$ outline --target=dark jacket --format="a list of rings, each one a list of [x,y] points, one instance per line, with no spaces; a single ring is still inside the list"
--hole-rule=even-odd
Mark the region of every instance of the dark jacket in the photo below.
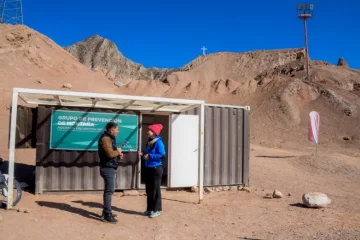
[[[100,160],[100,167],[103,168],[105,167],[117,169],[118,165],[119,155],[117,151],[116,142],[116,138],[106,132],[104,132],[99,139],[98,144],[98,153]]]
[[[164,144],[161,137],[159,136],[157,136],[153,139],[149,139],[145,149],[143,152],[144,155],[148,154],[149,155],[149,159],[147,160],[145,160],[145,165],[147,168],[151,168],[155,167],[162,166],[162,159],[165,157],[166,153]]]

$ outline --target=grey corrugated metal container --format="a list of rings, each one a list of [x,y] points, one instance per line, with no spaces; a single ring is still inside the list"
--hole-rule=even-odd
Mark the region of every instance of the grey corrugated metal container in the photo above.
[[[204,170],[204,186],[214,186],[237,185],[241,184],[248,185],[249,171],[249,108],[243,107],[220,105],[206,105],[205,110],[205,147]],[[103,181],[99,173],[99,160],[96,152],[49,150],[50,125],[51,107],[38,106],[37,129],[37,142],[36,146],[37,150],[36,169],[36,193],[40,193],[50,191],[103,190]],[[126,154],[118,170],[118,175],[116,189],[131,189],[137,186],[138,176],[137,161],[136,153],[132,152]],[[200,109],[193,109],[184,114],[197,115]]]
[[[249,113],[250,107],[243,107],[223,105],[215,105],[207,104],[205,110],[205,139],[204,168],[204,186],[217,186],[238,185],[243,184],[247,186],[249,183],[249,153],[250,149],[249,142]],[[194,109],[187,112],[185,114],[198,115],[200,109]]]

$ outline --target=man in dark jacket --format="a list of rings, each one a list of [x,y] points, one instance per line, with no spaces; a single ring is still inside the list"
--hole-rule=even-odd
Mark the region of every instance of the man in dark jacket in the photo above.
[[[108,222],[112,223],[116,223],[117,221],[115,218],[116,215],[112,214],[111,208],[112,196],[115,190],[116,172],[117,172],[118,162],[119,158],[122,158],[123,154],[121,148],[117,148],[116,143],[116,137],[119,131],[118,125],[113,122],[109,122],[106,126],[106,130],[100,137],[98,143],[98,152],[100,160],[100,173],[104,181],[103,209],[102,220]]]

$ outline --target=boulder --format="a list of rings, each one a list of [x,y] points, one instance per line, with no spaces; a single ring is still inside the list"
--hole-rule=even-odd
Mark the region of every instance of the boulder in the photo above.
[[[303,204],[308,207],[313,208],[324,208],[331,204],[331,199],[326,196],[325,194],[317,192],[308,192],[310,193],[305,193],[302,197]]]

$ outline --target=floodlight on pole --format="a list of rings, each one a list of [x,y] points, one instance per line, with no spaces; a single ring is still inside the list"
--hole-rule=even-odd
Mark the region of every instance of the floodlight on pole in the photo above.
[[[312,4],[298,4],[297,7],[297,15],[299,19],[303,20],[304,26],[304,31],[305,47],[305,51],[306,67],[306,71],[307,75],[305,79],[310,80],[309,71],[310,60],[309,59],[308,43],[307,28],[307,20],[311,18],[312,17],[314,5]]]

